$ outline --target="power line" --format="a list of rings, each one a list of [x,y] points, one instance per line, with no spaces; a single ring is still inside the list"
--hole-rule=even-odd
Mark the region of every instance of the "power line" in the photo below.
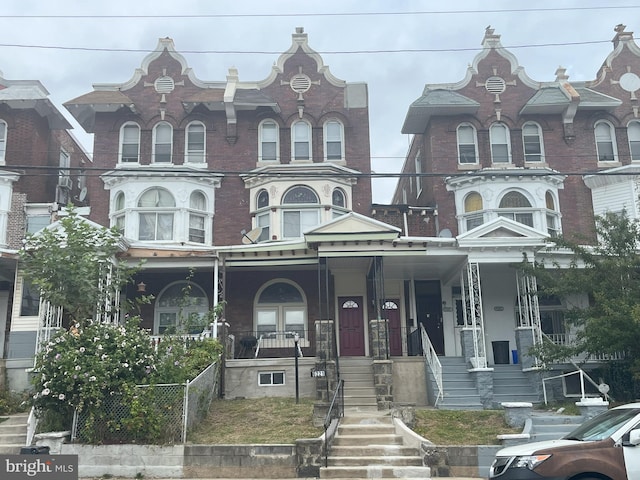
[[[133,15],[129,14],[115,15],[94,15],[76,14],[72,15],[64,14],[48,14],[0,15],[0,19],[4,18],[11,19],[196,19],[219,18],[274,18],[281,17],[285,18],[292,17],[343,17],[366,16],[449,15],[492,13],[490,14],[511,13],[528,13],[574,11],[617,10],[640,8],[640,5],[607,5],[605,6],[575,7],[522,8],[496,9],[470,10],[452,10],[404,11],[396,12],[392,11],[380,12],[335,12],[259,13],[221,14],[172,14],[168,15],[152,14]]]

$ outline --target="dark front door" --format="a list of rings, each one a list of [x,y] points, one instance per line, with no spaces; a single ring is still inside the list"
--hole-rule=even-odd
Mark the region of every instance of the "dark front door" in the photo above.
[[[339,297],[339,324],[340,356],[364,356],[365,352],[364,337],[364,327],[362,297]]]
[[[388,320],[389,342],[389,352],[391,356],[402,356],[402,337],[399,304],[399,300],[395,299],[384,301],[383,307],[384,317]]]
[[[441,302],[440,285],[438,281],[418,281],[415,283],[416,293],[416,307],[418,320],[424,327],[435,350],[438,355],[444,355],[444,339]]]

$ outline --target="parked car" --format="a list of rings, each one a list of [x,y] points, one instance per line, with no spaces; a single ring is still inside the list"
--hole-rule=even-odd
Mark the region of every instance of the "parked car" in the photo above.
[[[498,451],[489,472],[489,479],[512,480],[636,480],[640,479],[640,403],[631,403],[611,409],[587,421],[560,439],[525,444],[504,448]]]

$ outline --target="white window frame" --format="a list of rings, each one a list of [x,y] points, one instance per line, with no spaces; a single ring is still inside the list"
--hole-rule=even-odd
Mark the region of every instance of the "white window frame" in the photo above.
[[[530,198],[529,198],[522,192],[514,189],[510,189],[503,192],[499,199],[497,212],[498,216],[505,217],[532,228],[536,228],[534,211],[535,209]],[[517,207],[501,206],[504,198],[513,193],[517,194],[522,198],[528,202],[529,206]],[[526,222],[521,220],[525,219],[529,220]]]
[[[298,238],[302,237],[304,231],[320,224],[321,216],[319,198],[318,194],[311,188],[305,185],[296,185],[288,189],[283,196],[281,208],[281,238],[285,239],[290,238]],[[285,198],[289,192],[298,188],[302,188],[307,190],[315,196],[315,202],[295,203],[285,203]],[[293,225],[293,222],[287,223],[287,220],[291,220],[294,216],[293,214],[297,214],[298,218],[297,227],[298,225],[298,235],[287,235],[287,225]]]
[[[467,232],[468,231],[485,223],[484,218],[484,200],[479,192],[473,191],[466,194],[463,201],[464,219],[464,224]],[[468,201],[471,196],[478,196],[480,204],[480,209],[471,210],[467,210],[468,205]]]
[[[160,321],[163,314],[175,315],[174,319],[173,326],[177,327],[177,323],[180,317],[187,318],[193,314],[203,317],[209,310],[209,300],[204,289],[194,282],[188,282],[183,280],[170,283],[158,294],[154,307],[154,323],[153,330],[155,335],[162,335],[167,327],[160,331],[161,326]],[[180,285],[189,286],[191,294],[185,297],[185,301],[180,304],[168,306],[159,306],[163,298],[169,290]],[[203,301],[199,301],[195,304],[190,304],[189,299],[203,299]],[[198,292],[197,296],[193,296],[193,292]]]
[[[112,226],[116,227],[121,234],[125,237],[126,227],[126,194],[122,191],[118,191],[114,196],[112,213],[113,212],[112,222]]]
[[[296,120],[291,126],[291,157],[293,162],[310,162],[313,160],[312,137],[312,127],[310,123],[305,120]],[[308,155],[298,157],[296,153],[296,144],[307,144],[308,151]],[[306,132],[305,137],[298,137],[298,134]],[[304,131],[298,128],[303,126],[306,127]]]
[[[265,119],[260,124],[258,130],[259,131],[258,138],[258,162],[276,163],[280,163],[280,158],[279,125],[274,119]],[[264,154],[266,144],[272,145],[275,150],[275,157],[268,156]],[[266,126],[273,127],[273,132],[275,136],[273,139],[267,138],[270,131]]]
[[[71,173],[70,169],[71,163],[70,154],[62,147],[59,154],[59,164],[58,185],[66,188],[71,191],[72,185]]]
[[[323,127],[324,149],[324,162],[338,162],[346,160],[345,159],[344,130],[343,123],[336,119],[331,119],[324,123]],[[329,158],[329,145],[339,143],[339,157]],[[337,137],[334,132],[329,132],[330,127],[334,125],[338,127]]]
[[[415,174],[416,182],[416,198],[419,198],[422,192],[423,188],[422,175],[421,177],[422,171],[422,157],[421,150],[418,150],[414,159]]]
[[[479,161],[478,153],[477,134],[476,130],[474,126],[468,123],[463,123],[457,126],[456,133],[457,142],[458,164],[461,165],[478,165]],[[465,157],[462,153],[462,147],[468,147],[470,146],[473,145],[474,152],[473,157],[473,161],[462,161]],[[463,143],[460,132],[463,129],[470,129],[472,136],[472,144],[466,141]]]
[[[507,165],[512,163],[510,139],[510,131],[507,125],[501,122],[496,122],[491,125],[489,130],[492,164],[497,165]],[[497,151],[498,147],[506,148],[506,156],[501,152]],[[498,132],[499,130],[504,133],[504,138],[498,138]]]
[[[257,240],[258,243],[271,240],[270,226],[271,228],[271,217],[270,196],[267,190],[263,189],[259,190],[255,198],[256,202],[255,225],[256,228],[260,227],[262,229],[260,235]],[[266,204],[262,204],[261,198],[266,198]]]
[[[186,126],[185,133],[185,163],[197,166],[206,166],[206,128],[203,122],[197,121],[193,121]],[[200,132],[192,132],[197,128],[202,128],[202,144],[201,149],[199,146],[200,142],[192,142],[190,134]],[[198,144],[198,149],[193,144],[193,143]]]
[[[153,128],[152,140],[153,144],[153,151],[152,153],[153,163],[165,165],[172,164],[173,156],[173,128],[170,123],[164,121],[156,123]],[[162,139],[158,139],[158,132],[160,128],[164,129],[168,129],[169,136],[168,143]],[[162,147],[166,148],[167,144],[168,145],[168,160],[159,160],[160,155],[165,156],[167,155],[167,153],[159,153],[158,150]],[[162,141],[162,143],[158,142]]]
[[[190,195],[189,199],[188,230],[188,238],[189,242],[201,244],[207,244],[207,197],[204,192],[195,189]],[[194,199],[196,195],[201,197],[203,202],[202,209],[198,205],[194,205]],[[194,240],[197,231],[197,237],[202,239],[200,240]],[[194,225],[199,222],[198,229]]]
[[[276,371],[259,371],[257,376],[258,386],[263,387],[280,387],[286,385],[286,372],[282,370]],[[275,375],[282,376],[282,382],[280,383],[274,382]],[[267,382],[263,382],[263,376],[267,377],[269,381]]]
[[[0,120],[0,165],[6,165],[7,137],[8,129],[8,125],[4,120]]]
[[[629,122],[627,126],[627,131],[631,161],[634,162],[640,161],[640,121],[634,120]]]
[[[258,291],[255,296],[254,303],[254,324],[256,335],[260,342],[260,348],[278,348],[293,347],[293,336],[288,332],[297,331],[299,335],[299,347],[308,347],[310,344],[308,336],[309,331],[308,326],[308,301],[303,289],[296,283],[286,279],[278,278],[265,283]],[[286,284],[297,290],[301,298],[301,302],[259,303],[260,298],[264,291],[270,287],[281,283]],[[260,331],[259,324],[260,317],[262,313],[269,314],[274,317],[274,323],[268,323],[274,325],[275,330],[264,330]],[[294,314],[301,316],[301,321],[293,323],[287,323],[287,314]],[[302,330],[294,328],[290,328],[293,325],[301,325]]]
[[[525,163],[544,163],[545,161],[544,146],[542,130],[539,124],[535,122],[526,122],[522,128],[523,153]],[[527,145],[537,145],[539,153],[527,153]],[[526,132],[527,129],[532,129],[535,128],[535,136],[531,133]],[[537,137],[537,142],[531,142],[532,137]]]
[[[133,122],[126,122],[121,126],[120,131],[119,154],[118,161],[122,164],[140,164],[140,127],[137,123]],[[136,150],[135,160],[125,160],[125,158],[133,158],[135,157],[129,157],[129,154],[125,157],[125,145],[135,145],[135,152]],[[125,133],[128,129],[132,129],[135,128],[137,133],[136,138],[136,142],[129,142],[127,137]]]
[[[600,120],[594,123],[594,141],[595,139],[597,158],[599,163],[610,163],[618,161],[617,143],[616,141],[615,130],[612,124],[605,120]],[[604,147],[608,145],[609,147],[605,153],[604,151]]]
[[[173,241],[175,237],[176,221],[176,213],[177,211],[175,197],[169,190],[161,187],[153,187],[142,192],[138,198],[137,203],[138,229],[138,240],[148,242],[161,241]],[[145,195],[152,190],[163,191],[168,195],[170,195],[173,202],[173,206],[141,206],[140,202]],[[145,239],[141,239],[141,230],[140,226],[145,215],[154,215],[154,231],[153,238]],[[158,238],[162,230],[159,224],[159,220],[162,216],[167,217],[171,216],[172,220],[170,235],[169,237]]]

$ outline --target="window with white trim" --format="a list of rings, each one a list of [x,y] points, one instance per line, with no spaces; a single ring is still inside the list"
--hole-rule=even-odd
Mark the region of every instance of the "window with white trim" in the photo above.
[[[457,127],[458,159],[459,164],[464,165],[478,164],[477,137],[475,128],[469,124],[462,124]]]
[[[415,156],[414,162],[416,177],[415,175],[416,181],[416,198],[419,198],[422,192],[423,187],[422,184],[422,159],[421,152],[419,149]]]
[[[504,123],[493,123],[490,128],[490,137],[492,161],[495,164],[503,164],[511,162],[511,153],[509,137],[509,129]]]
[[[466,229],[468,231],[484,223],[483,202],[481,195],[477,192],[471,192],[464,198],[464,206]]]
[[[631,121],[627,127],[627,131],[629,143],[630,152],[632,161],[640,161],[640,121]]]
[[[139,163],[140,128],[136,123],[128,122],[123,125],[120,130],[120,144],[119,159],[120,163]]]
[[[172,144],[173,128],[168,122],[160,122],[153,127],[153,159],[154,163],[172,163]]]
[[[547,232],[549,236],[553,238],[557,237],[560,233],[560,229],[559,222],[560,224],[559,213],[556,207],[556,203],[553,195],[551,191],[547,191],[545,195],[545,201],[547,210],[546,214]]]
[[[0,164],[6,164],[6,157],[7,135],[7,124],[4,120],[0,120]]]
[[[205,125],[200,122],[191,122],[186,129],[186,153],[185,157],[186,163],[204,165],[206,157],[206,149],[205,145],[206,133]]]
[[[330,120],[324,124],[324,138],[325,142],[324,149],[325,161],[344,160],[344,131],[342,123],[336,120]]]
[[[292,160],[296,161],[305,160],[311,160],[312,145],[311,138],[311,125],[305,121],[301,120],[294,122],[291,128],[292,146]]]
[[[155,307],[154,334],[183,333],[200,333],[208,327],[204,319],[209,309],[209,305],[207,296],[202,288],[193,282],[180,281],[167,286],[158,296]]]
[[[285,371],[273,371],[271,372],[258,372],[258,386],[277,386],[285,384]]]
[[[295,186],[290,189],[284,194],[282,202],[282,238],[297,238],[302,237],[303,232],[319,224],[320,222],[320,213],[319,200],[316,194],[311,188],[304,186]]]
[[[261,227],[261,232],[258,238],[257,242],[262,242],[270,240],[270,225],[271,213],[269,203],[269,195],[267,191],[263,189],[258,193],[256,201],[257,210],[255,218],[256,218],[256,227]]]
[[[343,190],[339,188],[335,188],[332,193],[333,218],[341,216],[347,213],[346,204],[346,195]]]
[[[259,161],[274,162],[279,161],[279,129],[278,125],[274,120],[268,119],[260,123],[259,128]]]
[[[617,160],[617,150],[614,127],[609,122],[601,120],[601,121],[596,122],[594,129],[595,133],[596,147],[598,159],[598,162],[613,162]]]
[[[509,191],[504,195],[500,201],[498,215],[500,216],[509,218],[523,224],[533,227],[533,214],[531,210],[531,204],[527,198],[522,193],[515,191]]]
[[[189,217],[189,241],[197,243],[205,243],[206,209],[207,204],[205,195],[199,191],[191,192],[190,200]]]
[[[172,240],[174,235],[175,200],[172,194],[168,190],[161,188],[151,188],[143,193],[139,200],[138,205],[139,230],[138,235],[139,240]]]
[[[125,236],[125,223],[126,219],[125,204],[125,196],[124,192],[118,192],[115,197],[114,206],[113,213],[114,211],[113,219],[113,223],[116,228],[121,235]]]
[[[282,343],[283,346],[298,333],[299,339],[306,339],[306,325],[307,307],[305,298],[299,288],[291,282],[280,280],[267,285],[258,292],[255,307],[255,330],[258,337],[275,339],[273,345]]]
[[[524,158],[525,162],[544,162],[544,153],[542,131],[540,127],[537,123],[529,122],[524,124],[522,130]]]

